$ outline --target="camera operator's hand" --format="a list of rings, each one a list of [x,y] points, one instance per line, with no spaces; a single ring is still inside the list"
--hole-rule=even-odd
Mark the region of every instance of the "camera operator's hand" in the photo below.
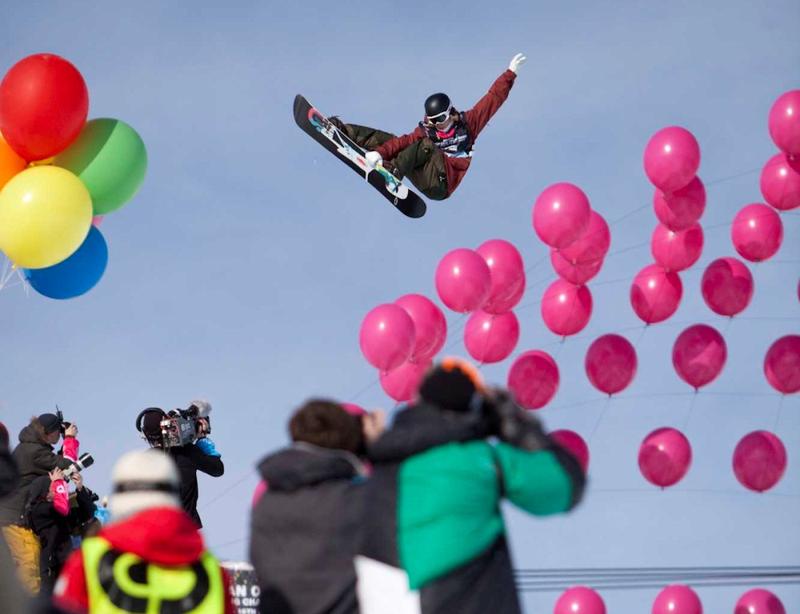
[[[48,474],[50,478],[51,482],[53,482],[65,479],[64,475],[63,470],[59,468],[55,468]]]
[[[204,418],[199,418],[198,421],[198,438],[201,439],[206,437],[210,432],[210,425],[208,419]]]
[[[375,442],[383,433],[386,428],[386,415],[384,411],[379,409],[372,412],[367,413],[362,416],[362,427],[364,438],[368,445]]]
[[[64,437],[76,437],[78,433],[78,429],[77,424],[73,423],[68,427],[66,428],[64,433]]]
[[[76,487],[76,490],[81,491],[84,487],[82,475],[78,470],[72,474],[71,478]]]

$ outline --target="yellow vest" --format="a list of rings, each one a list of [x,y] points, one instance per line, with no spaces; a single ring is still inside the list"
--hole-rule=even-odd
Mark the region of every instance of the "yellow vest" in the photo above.
[[[178,566],[163,566],[150,563],[131,553],[114,550],[108,541],[99,536],[83,540],[82,550],[89,600],[89,613],[94,614],[223,614],[225,607],[225,596],[220,565],[211,554],[204,552],[196,563]]]

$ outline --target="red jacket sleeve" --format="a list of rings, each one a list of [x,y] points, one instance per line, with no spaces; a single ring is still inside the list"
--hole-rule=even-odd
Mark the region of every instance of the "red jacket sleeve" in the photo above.
[[[402,136],[391,139],[375,149],[381,156],[384,160],[391,160],[401,151],[415,142],[425,137],[424,131],[418,126],[413,132]]]
[[[63,456],[72,460],[77,460],[79,452],[79,444],[78,440],[74,437],[65,437],[63,443]]]
[[[69,496],[66,482],[63,480],[56,480],[51,482],[50,487],[50,491],[53,496],[53,506],[57,513],[63,516],[68,516],[70,511]]]
[[[517,75],[512,71],[507,69],[494,82],[487,93],[475,104],[473,108],[465,112],[465,117],[474,141],[480,133],[507,98]]]
[[[55,586],[53,596],[53,604],[60,609],[71,614],[87,614],[89,604],[88,593],[82,556],[80,549],[73,552],[67,560]]]

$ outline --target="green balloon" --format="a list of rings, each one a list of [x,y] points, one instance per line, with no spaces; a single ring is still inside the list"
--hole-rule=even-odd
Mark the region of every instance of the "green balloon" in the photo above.
[[[136,131],[123,121],[107,118],[99,118],[88,121],[75,141],[55,158],[53,164],[71,171],[82,180],[91,195],[94,215],[104,215],[118,209],[133,197],[143,181],[147,165],[147,155],[145,145]]]

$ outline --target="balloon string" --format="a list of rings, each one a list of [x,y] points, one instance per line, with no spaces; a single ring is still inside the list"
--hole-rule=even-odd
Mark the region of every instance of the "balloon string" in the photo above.
[[[784,400],[786,396],[785,394],[781,394],[777,409],[776,414],[773,425],[772,432],[776,433],[778,429],[782,415],[782,411],[784,403]]]
[[[688,431],[689,425],[691,421],[696,401],[699,392],[696,388],[692,394],[688,410],[685,417],[682,430],[684,434]]]
[[[599,415],[587,439],[587,444],[591,444],[592,441],[611,403],[612,397],[611,395],[608,395],[605,400],[605,404],[601,410]]]

